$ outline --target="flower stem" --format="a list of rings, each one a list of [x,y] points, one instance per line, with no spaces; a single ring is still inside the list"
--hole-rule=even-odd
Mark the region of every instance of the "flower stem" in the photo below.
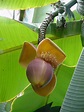
[[[51,23],[53,19],[57,16],[58,16],[58,13],[61,13],[62,15],[63,11],[64,13],[66,8],[70,8],[78,2],[76,0],[72,0],[65,5],[63,6],[65,7],[58,7],[60,8],[51,14],[48,14],[50,15],[46,18],[45,19],[42,23],[40,27],[39,32],[38,44],[45,38],[46,30],[48,26],[50,23],[50,21]]]

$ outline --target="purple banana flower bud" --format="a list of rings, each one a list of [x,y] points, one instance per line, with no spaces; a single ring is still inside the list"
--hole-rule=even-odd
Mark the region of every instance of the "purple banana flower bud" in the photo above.
[[[32,60],[29,64],[27,68],[26,73],[28,79],[33,86],[42,87],[46,86],[51,80],[53,76],[53,67],[47,62],[39,58],[35,58],[37,59]]]

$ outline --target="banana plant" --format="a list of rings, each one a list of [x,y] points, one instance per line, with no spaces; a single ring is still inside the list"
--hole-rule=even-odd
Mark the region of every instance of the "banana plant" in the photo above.
[[[84,108],[84,102],[83,85],[84,64],[83,60],[84,54],[84,24],[83,20],[84,12],[84,0],[71,0],[70,2],[66,3],[56,0],[49,0],[45,1],[41,0],[31,0],[33,1],[27,0],[5,0],[7,1],[1,0],[0,3],[0,8],[3,9],[21,10],[22,11],[32,8],[34,8],[34,12],[33,16],[32,23],[24,23],[24,21],[18,21],[4,17],[0,17],[0,112],[49,112],[47,111],[54,112],[83,112]],[[72,12],[71,7],[77,3],[77,10],[73,11]],[[26,17],[24,15],[22,18]]]

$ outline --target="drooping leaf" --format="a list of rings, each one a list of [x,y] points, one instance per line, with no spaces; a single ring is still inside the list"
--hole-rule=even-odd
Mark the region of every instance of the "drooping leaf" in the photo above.
[[[84,112],[84,49],[83,49],[78,62],[77,67],[76,67],[72,78],[69,86],[65,97],[64,100],[63,104],[61,108],[60,112]]]
[[[12,106],[12,112],[29,112],[27,111],[32,112],[33,112],[37,109],[45,105],[46,101],[47,98],[45,97],[40,96],[35,93],[32,88],[31,86],[32,85],[28,86],[24,92],[24,95],[20,97],[15,100]]]
[[[0,8],[3,9],[1,8],[12,9],[25,9],[37,7],[43,6],[51,3],[57,2],[59,0],[9,0],[3,1],[5,0],[0,0]]]
[[[22,68],[19,63],[19,58],[21,50],[17,50],[15,51],[10,52],[12,53],[8,53],[6,54],[0,55],[0,102],[4,102],[13,98],[23,90],[29,83],[26,77],[25,69]]]

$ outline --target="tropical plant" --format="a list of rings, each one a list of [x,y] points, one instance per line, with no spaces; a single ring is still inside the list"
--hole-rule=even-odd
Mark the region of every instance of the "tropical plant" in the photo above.
[[[0,112],[83,112],[84,110],[84,48],[83,50],[84,44],[84,22],[83,18],[84,14],[84,0],[72,0],[67,3],[63,3],[62,1],[54,0],[16,0],[5,0],[7,1],[1,0],[0,3],[0,9],[10,9],[14,10],[15,15],[15,10],[20,10],[20,16],[18,21],[14,20],[14,16],[13,14],[13,19],[6,18],[0,16]],[[32,19],[32,23],[25,23],[23,20],[27,17],[25,12],[31,8],[34,8],[33,18]],[[71,11],[71,7],[76,4],[76,10]],[[30,74],[34,75],[31,78]],[[31,71],[31,67],[33,71],[35,72]],[[47,78],[45,74],[47,74]],[[40,78],[39,76],[40,73]]]

